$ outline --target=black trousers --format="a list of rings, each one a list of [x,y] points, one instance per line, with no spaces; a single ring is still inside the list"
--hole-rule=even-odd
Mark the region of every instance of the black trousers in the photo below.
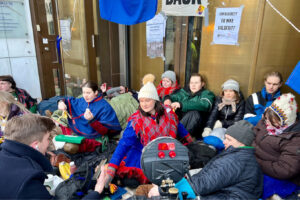
[[[176,112],[178,116],[180,121],[186,129],[192,136],[198,138],[196,139],[201,139],[202,137],[202,132],[205,124],[207,120],[207,114],[202,112],[196,111],[192,111],[184,112],[178,111]]]

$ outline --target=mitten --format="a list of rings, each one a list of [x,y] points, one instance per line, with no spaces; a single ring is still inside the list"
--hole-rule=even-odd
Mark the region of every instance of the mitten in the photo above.
[[[218,128],[222,128],[222,122],[219,120],[218,119],[215,123],[215,124],[213,128],[214,129]]]
[[[204,129],[204,130],[202,134],[202,138],[203,137],[209,136],[209,135],[212,131],[212,129],[208,127],[207,127],[205,128]]]

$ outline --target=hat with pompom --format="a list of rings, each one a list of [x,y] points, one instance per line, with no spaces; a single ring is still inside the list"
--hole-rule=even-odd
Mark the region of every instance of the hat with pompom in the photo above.
[[[154,82],[156,78],[153,74],[147,74],[143,77],[142,81],[143,85],[144,85],[149,82],[154,83]]]
[[[160,101],[159,98],[156,88],[152,82],[149,82],[145,84],[140,90],[138,94],[138,99],[143,98],[148,98],[158,101]]]
[[[283,94],[274,101],[269,108],[277,114],[281,121],[281,126],[287,125],[288,126],[289,126],[295,123],[297,115],[297,103],[293,94],[289,93],[285,94]]]

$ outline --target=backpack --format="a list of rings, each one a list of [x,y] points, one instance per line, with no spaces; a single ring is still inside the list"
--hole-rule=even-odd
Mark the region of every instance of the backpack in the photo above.
[[[74,173],[70,178],[60,183],[55,190],[55,197],[58,199],[65,199],[63,200],[72,199],[80,199],[87,193],[89,189],[93,189],[95,187],[96,181],[93,181],[92,178],[94,174],[94,170],[91,166],[90,168],[87,162],[81,165]]]
[[[213,146],[206,144],[202,142],[194,142],[192,143],[187,145],[187,147],[189,150],[189,161],[191,169],[195,169],[202,168],[208,163],[210,159],[214,157],[217,153],[217,151]]]

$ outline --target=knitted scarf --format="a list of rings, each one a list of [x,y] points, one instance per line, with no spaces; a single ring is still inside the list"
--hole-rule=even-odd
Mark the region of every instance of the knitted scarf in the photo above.
[[[180,85],[179,87],[177,80],[175,84],[171,84],[173,85],[167,88],[164,88],[162,85],[162,81],[160,81],[159,85],[157,87],[157,91],[160,98],[162,99],[167,95],[168,95],[172,94],[175,90],[180,89]]]
[[[218,105],[218,109],[219,111],[222,110],[223,107],[227,105],[231,105],[232,109],[232,112],[235,113],[236,111],[236,101],[235,97],[234,99],[227,99],[223,97],[222,100],[223,101],[219,104]]]
[[[287,125],[283,126],[281,126],[278,128],[268,125],[266,125],[266,130],[268,131],[268,135],[281,135],[286,128],[288,128],[288,127]]]
[[[139,135],[140,137],[141,143],[145,146],[152,140],[162,136],[170,136],[174,138],[176,138],[177,131],[178,119],[175,113],[172,111],[167,112],[165,107],[164,115],[160,117],[159,124],[156,123],[155,118],[151,117],[147,117],[142,115],[139,110],[129,117],[128,121],[132,121],[131,125],[134,129],[138,137]]]

